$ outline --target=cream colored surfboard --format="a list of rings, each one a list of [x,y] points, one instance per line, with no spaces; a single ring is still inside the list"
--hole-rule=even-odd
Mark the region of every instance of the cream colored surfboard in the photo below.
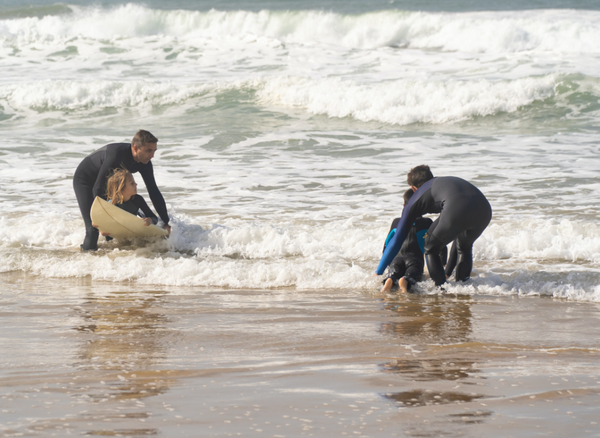
[[[167,231],[153,224],[146,226],[143,220],[139,217],[134,215],[111,204],[97,196],[91,208],[91,218],[93,223],[102,233],[107,233],[113,238],[118,239],[140,237],[158,237],[167,235]]]

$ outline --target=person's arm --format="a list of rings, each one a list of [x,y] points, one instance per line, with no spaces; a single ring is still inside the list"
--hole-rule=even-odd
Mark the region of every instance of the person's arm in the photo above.
[[[431,188],[435,178],[426,182],[418,188],[404,208],[395,234],[390,241],[384,252],[376,271],[376,275],[382,275],[385,270],[400,250],[412,225],[416,219],[426,213],[433,213],[441,211],[436,208],[435,201],[431,194]]]
[[[115,168],[119,166],[119,163],[115,163],[118,159],[118,149],[115,147],[106,147],[104,159],[101,166],[95,181],[93,188],[93,195],[94,197],[98,196],[104,199],[106,195],[106,186],[107,176],[110,170]]]
[[[403,209],[402,215],[398,224],[395,234],[389,242],[383,254],[375,274],[381,275],[399,252],[408,234],[412,225],[417,218],[428,212],[428,202],[430,199],[429,191],[434,180],[430,180],[421,186],[413,195]]]
[[[403,213],[403,216],[399,222],[396,232],[389,242],[384,251],[381,259],[376,271],[376,275],[382,275],[385,270],[399,252],[406,237],[409,229],[412,222],[408,223],[407,217],[410,215]]]
[[[166,226],[168,226],[169,220],[166,204],[162,195],[160,191],[157,186],[154,176],[152,163],[148,162],[140,172],[143,179],[151,200],[155,209],[162,220]]]
[[[137,195],[133,198],[135,206],[139,208],[137,209],[141,209],[145,217],[146,221],[146,225],[154,224],[158,224],[158,218],[150,208],[142,196]]]
[[[400,218],[395,218],[393,221],[385,241],[382,252],[384,252],[389,242],[392,238],[396,232],[396,229],[398,224],[400,220]]]

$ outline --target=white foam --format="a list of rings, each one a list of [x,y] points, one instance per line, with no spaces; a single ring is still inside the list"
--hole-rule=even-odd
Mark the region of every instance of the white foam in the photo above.
[[[0,21],[0,119],[4,127],[0,161],[0,271],[20,270],[46,277],[88,277],[111,282],[208,287],[378,290],[373,275],[391,219],[400,214],[406,171],[416,164],[429,163],[437,175],[457,175],[475,183],[491,200],[495,219],[475,246],[475,275],[472,284],[449,284],[449,291],[506,295],[539,294],[577,300],[598,301],[600,184],[597,154],[598,97],[600,93],[597,36],[598,11],[489,12],[449,14],[390,11],[356,15],[311,11],[281,12],[163,11],[132,4],[115,8],[73,7],[73,14]],[[78,252],[84,228],[71,186],[73,170],[89,152],[109,142],[128,141],[139,126],[152,130],[161,140],[154,162],[156,180],[166,198],[174,225],[171,240],[148,245],[105,243],[98,254]],[[423,284],[422,293],[436,293],[430,281]],[[148,197],[139,178],[141,194]]]
[[[600,13],[596,11],[546,10],[507,12],[435,13],[397,11],[393,10],[354,15],[345,15],[320,11],[263,11],[259,12],[237,11],[173,11],[153,10],[134,3],[113,8],[81,7],[71,6],[73,13],[66,15],[0,20],[0,38],[18,46],[79,38],[103,40],[154,35],[162,35],[180,38],[215,38],[236,36],[240,38],[263,37],[302,44],[321,43],[364,49],[399,45],[422,49],[431,48],[452,51],[492,52],[515,52],[536,50],[567,53],[598,53],[600,50],[595,42],[600,40]]]
[[[402,125],[414,123],[453,123],[479,116],[487,116],[504,112],[514,112],[520,108],[553,96],[556,79],[552,74],[545,77],[493,82],[488,80],[459,81],[453,80],[444,81],[421,79],[408,79],[372,84],[361,84],[353,81],[334,78],[317,80],[295,77],[271,78],[257,94],[261,102],[268,104],[302,108],[314,114],[323,114],[333,117],[351,117],[365,122],[374,121]]]
[[[183,87],[171,82],[141,81],[97,81],[89,82],[45,80],[22,84],[0,87],[0,99],[6,99],[7,103],[14,109],[24,110],[28,109],[39,110],[64,110],[135,107],[146,105],[152,106],[169,105],[177,104],[212,91],[222,91],[223,87],[219,84],[193,85]]]
[[[505,81],[493,81],[481,79],[463,80],[406,79],[369,84],[336,78],[314,79],[299,77],[278,76],[240,81],[182,84],[154,81],[99,81],[89,82],[44,80],[23,84],[0,86],[0,101],[5,100],[8,106],[16,111],[96,110],[102,108],[148,107],[183,104],[189,107],[198,106],[202,100],[213,99],[215,95],[232,90],[256,90],[257,103],[268,107],[299,108],[313,114],[322,114],[332,117],[351,117],[364,122],[374,121],[400,125],[416,123],[449,124],[473,118],[513,112],[536,102],[541,102],[556,95],[556,86],[561,80],[554,75]]]
[[[2,113],[38,111],[185,105],[192,109],[228,90],[256,93],[261,103],[283,108],[300,108],[310,113],[403,125],[414,123],[451,123],[480,116],[509,113],[549,98],[558,98],[550,103],[577,113],[582,107],[569,100],[574,92],[587,92],[592,99],[599,95],[597,31],[594,11],[538,11],[467,13],[453,14],[388,11],[351,16],[319,11],[210,12],[154,10],[134,3],[113,8],[73,7],[73,14],[0,20],[0,104]]]
[[[548,219],[544,220],[534,219],[526,219],[521,221],[514,221],[498,223],[492,223],[478,242],[480,258],[490,260],[516,258],[520,260],[534,260],[541,263],[545,260],[561,260],[569,262],[585,262],[600,263],[600,228],[595,222]]]
[[[364,221],[332,221],[319,225],[307,223],[276,224],[263,221],[252,223],[238,219],[225,220],[223,224],[208,224],[203,226],[191,218],[183,219],[174,212],[172,237],[168,240],[160,240],[150,244],[100,243],[101,251],[94,254],[77,252],[77,246],[83,239],[83,227],[79,218],[34,214],[12,219],[0,216],[0,272],[22,270],[37,275],[60,278],[89,276],[94,279],[108,281],[134,281],[141,284],[211,287],[254,288],[339,289],[350,287],[375,291],[378,281],[373,276],[387,227],[381,224],[366,228]],[[476,274],[469,285],[450,283],[446,290],[451,293],[510,295],[546,295],[569,299],[598,301],[599,287],[594,271],[600,262],[600,228],[594,223],[547,220],[531,220],[524,222],[493,223],[476,243],[474,249]],[[430,280],[419,286],[421,293],[437,293]],[[564,266],[574,262],[579,263],[570,278],[563,275]]]

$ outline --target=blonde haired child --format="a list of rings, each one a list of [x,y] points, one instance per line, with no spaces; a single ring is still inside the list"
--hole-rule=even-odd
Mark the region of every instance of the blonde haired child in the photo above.
[[[140,216],[144,221],[146,226],[158,223],[158,218],[148,206],[143,197],[137,194],[137,185],[131,172],[122,168],[114,170],[107,181],[107,191],[106,195],[109,202],[118,207],[132,214]],[[143,214],[140,214],[140,209]]]

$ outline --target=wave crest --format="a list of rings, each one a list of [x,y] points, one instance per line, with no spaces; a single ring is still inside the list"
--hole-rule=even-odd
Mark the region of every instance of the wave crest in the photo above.
[[[90,108],[113,108],[172,105],[179,104],[197,105],[197,98],[232,91],[255,93],[256,102],[261,105],[304,110],[312,114],[338,118],[351,117],[359,121],[404,125],[415,123],[446,124],[473,118],[513,112],[525,106],[554,97],[557,80],[554,75],[495,82],[482,79],[470,81],[462,80],[441,81],[422,79],[405,79],[373,84],[361,84],[353,81],[336,78],[314,79],[300,77],[278,76],[239,81],[192,84],[178,84],[170,82],[130,81],[107,81],[85,82],[63,81],[43,81],[0,87],[0,100],[5,100],[8,106],[17,111],[36,110],[84,110]]]
[[[18,46],[82,38],[102,41],[115,39],[154,36],[181,39],[192,45],[195,39],[245,38],[249,35],[272,38],[288,43],[310,44],[319,43],[359,49],[370,49],[385,46],[472,52],[509,53],[533,50],[566,53],[600,53],[600,47],[596,42],[600,40],[600,13],[596,11],[554,10],[508,12],[432,13],[391,10],[354,15],[348,15],[319,11],[212,11],[155,10],[134,3],[113,8],[81,7],[71,6],[73,12],[70,14],[0,20],[0,41]]]
[[[374,121],[392,124],[405,125],[415,123],[429,123],[436,124],[453,123],[479,116],[487,116],[505,112],[513,112],[536,101],[541,101],[554,95],[555,79],[553,75],[540,78],[528,78],[511,81],[494,82],[482,79],[473,81],[440,81],[421,79],[407,79],[375,84],[358,84],[352,81],[334,78],[318,80],[302,78],[280,78],[269,80],[258,93],[261,103],[303,108],[314,114],[322,114],[332,117],[351,117],[365,122]]]

